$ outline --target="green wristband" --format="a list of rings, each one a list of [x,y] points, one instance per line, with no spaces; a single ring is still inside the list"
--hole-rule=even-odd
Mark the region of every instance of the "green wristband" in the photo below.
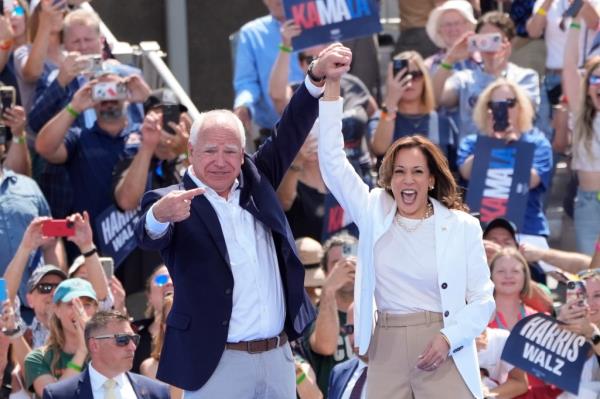
[[[577,30],[581,29],[581,25],[579,23],[575,22],[571,22],[570,26],[568,26],[572,29],[579,29]]]
[[[289,53],[293,52],[293,48],[285,45],[282,43],[280,43],[278,47],[281,51]]]
[[[76,118],[81,114],[75,110],[72,106],[70,102],[65,108],[68,113],[74,118]]]
[[[301,375],[300,373],[300,377],[299,375],[296,380],[296,384],[299,385],[305,380],[306,376],[306,375],[303,371]]]
[[[449,71],[451,71],[453,70],[453,66],[450,64],[443,61],[438,64],[443,68]]]
[[[75,371],[80,372],[82,371],[82,366],[77,365],[77,364],[72,361],[69,361],[66,367]]]

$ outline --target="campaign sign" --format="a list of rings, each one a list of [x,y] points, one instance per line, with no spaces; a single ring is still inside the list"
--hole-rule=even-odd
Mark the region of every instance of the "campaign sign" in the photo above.
[[[292,44],[295,50],[299,50],[326,43],[345,40],[358,37],[365,36],[380,32],[382,29],[379,18],[379,6],[375,0],[283,0],[286,19],[293,19],[302,30],[300,35],[292,39]]]
[[[122,212],[113,205],[111,205],[98,216],[95,223],[96,231],[96,238],[100,253],[104,256],[109,256],[113,258],[115,266],[119,266],[122,262],[137,246],[134,232],[134,228],[141,215],[141,208],[132,211]]]
[[[358,228],[349,218],[342,208],[331,193],[325,195],[324,207],[323,228],[321,242],[325,242],[329,238],[337,233],[344,231],[353,236],[358,238]]]
[[[480,213],[480,221],[486,223],[498,217],[503,217],[515,223],[518,229],[522,228],[525,214],[529,189],[529,184],[534,152],[534,143],[516,142],[508,144],[504,141],[486,136],[478,135],[474,151],[475,156],[473,164],[471,178],[469,182],[466,201],[471,211]]]
[[[513,328],[505,344],[501,359],[548,383],[553,384],[564,390],[577,395],[579,390],[579,386],[582,369],[587,358],[591,347],[584,337],[562,328],[558,321],[542,313],[538,313],[521,319]]]

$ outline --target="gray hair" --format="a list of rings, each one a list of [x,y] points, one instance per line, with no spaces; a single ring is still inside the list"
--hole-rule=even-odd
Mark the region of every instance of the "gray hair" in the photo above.
[[[100,24],[101,22],[98,14],[93,11],[90,11],[82,9],[77,9],[70,12],[65,16],[63,23],[63,29],[65,33],[72,25],[79,24],[89,26],[93,28],[100,35]]]
[[[203,126],[207,119],[221,116],[233,120],[237,128],[238,133],[240,140],[242,149],[245,149],[246,141],[245,130],[242,122],[237,115],[231,111],[226,109],[217,109],[201,113],[196,121],[193,123],[190,131],[189,142],[192,146],[196,144],[199,134],[203,127]]]

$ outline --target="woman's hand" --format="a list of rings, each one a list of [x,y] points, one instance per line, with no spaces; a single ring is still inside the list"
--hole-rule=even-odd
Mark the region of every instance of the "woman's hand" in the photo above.
[[[397,105],[407,88],[411,87],[412,77],[408,72],[407,68],[402,69],[394,76],[392,64],[391,62],[388,66],[387,85],[387,93],[385,103],[390,113],[394,113],[397,109]]]
[[[295,23],[294,20],[286,20],[282,25],[280,29],[282,40],[282,44],[287,47],[291,48],[292,44],[292,39],[300,35],[301,31],[300,26]]]
[[[126,294],[125,290],[121,283],[116,276],[113,275],[109,281],[109,285],[113,298],[113,308],[118,311],[125,315],[127,314],[125,302]]]
[[[83,216],[77,212],[66,219],[70,221],[74,224],[75,231],[75,235],[66,239],[77,245],[81,252],[86,252],[93,248],[93,235],[88,214],[87,211],[84,211]]]
[[[591,338],[594,331],[593,324],[587,319],[588,311],[588,306],[578,297],[568,301],[560,308],[557,320],[567,324],[561,325],[561,327],[577,334],[585,336],[587,338]]]
[[[419,369],[427,371],[434,371],[447,359],[450,348],[448,343],[442,334],[443,333],[438,333],[429,343],[422,354],[419,356],[419,360],[416,365]]]
[[[87,322],[90,318],[85,311],[84,306],[80,298],[74,298],[72,302],[74,318],[74,326],[77,332],[78,343],[77,350],[82,353],[87,353],[87,348],[84,335],[85,327]]]
[[[6,109],[2,115],[2,119],[4,124],[10,128],[13,136],[20,137],[24,137],[25,135],[26,116],[24,108],[21,106],[14,106],[14,107]]]

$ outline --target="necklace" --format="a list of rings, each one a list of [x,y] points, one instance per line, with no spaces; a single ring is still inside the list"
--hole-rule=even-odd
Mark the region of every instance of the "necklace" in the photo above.
[[[400,214],[396,214],[395,219],[396,223],[403,229],[408,233],[412,233],[416,231],[422,224],[424,220],[432,216],[434,212],[431,202],[428,202],[426,211],[423,217],[413,226],[406,225],[402,220],[402,216]]]

